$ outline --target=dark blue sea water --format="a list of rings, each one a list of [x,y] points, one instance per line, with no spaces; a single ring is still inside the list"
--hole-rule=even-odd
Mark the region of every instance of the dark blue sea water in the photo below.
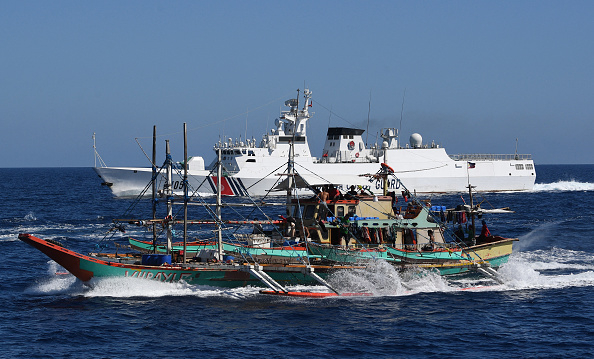
[[[379,264],[374,271],[332,278],[336,286],[355,281],[377,294],[370,298],[291,299],[259,295],[257,288],[221,289],[122,278],[98,281],[93,288],[86,287],[69,275],[54,275],[61,269],[39,252],[17,240],[18,233],[25,232],[59,240],[71,249],[88,253],[109,227],[110,219],[124,214],[133,200],[114,199],[90,168],[54,168],[0,169],[2,201],[0,216],[0,236],[2,289],[0,293],[0,357],[53,358],[226,358],[234,357],[309,358],[446,358],[450,357],[485,358],[515,357],[546,358],[590,357],[593,350],[594,310],[594,165],[539,165],[537,169],[537,184],[533,192],[488,194],[484,198],[495,207],[509,206],[517,213],[489,216],[491,233],[520,238],[509,263],[498,270],[506,284],[497,285],[478,277],[441,278],[430,274],[422,277],[404,277]],[[433,197],[433,204],[453,205],[461,201],[459,194]],[[459,289],[482,286],[474,291]],[[404,280],[412,290],[401,287]]]

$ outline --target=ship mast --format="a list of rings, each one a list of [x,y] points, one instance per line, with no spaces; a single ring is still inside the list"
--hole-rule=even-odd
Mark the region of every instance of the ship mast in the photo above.
[[[291,202],[293,182],[294,166],[294,144],[296,136],[297,123],[299,115],[299,109],[298,105],[299,101],[299,94],[300,90],[298,88],[297,93],[297,98],[295,104],[295,120],[293,121],[292,138],[290,142],[289,155],[287,167],[287,185],[286,208],[286,212],[287,216],[291,216]]]
[[[472,190],[476,186],[471,186],[469,182],[468,186],[470,200],[470,204],[471,222],[470,238],[468,238],[472,240],[472,245],[476,245],[475,221],[475,215],[473,199],[473,195]]]

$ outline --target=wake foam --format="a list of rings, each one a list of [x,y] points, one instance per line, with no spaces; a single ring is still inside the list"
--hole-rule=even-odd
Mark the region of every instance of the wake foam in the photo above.
[[[347,292],[352,293],[369,293],[375,296],[394,296],[409,295],[424,292],[446,291],[455,290],[448,285],[445,278],[433,272],[421,270],[417,271],[410,271],[402,273],[396,270],[396,268],[387,262],[382,260],[376,260],[368,263],[364,269],[339,271],[331,276],[328,281],[334,288],[343,293]]]
[[[497,271],[504,284],[499,284],[477,273],[466,275],[444,277],[432,271],[422,270],[412,270],[401,272],[389,263],[382,260],[370,261],[364,269],[339,271],[328,277],[328,282],[341,293],[369,293],[376,297],[406,296],[419,294],[440,292],[447,293],[466,291],[513,291],[535,289],[558,289],[574,287],[594,286],[594,253],[558,248],[525,252],[516,252]],[[61,274],[65,271],[53,261],[48,261],[48,277],[39,281],[25,292],[40,295],[66,295],[90,297],[110,297],[119,298],[142,297],[154,298],[171,296],[216,297],[230,298],[239,300],[253,298],[260,295],[261,287],[222,288],[190,285],[184,282],[166,283],[146,279],[123,277],[93,279],[88,287],[69,274]],[[288,291],[330,292],[325,286],[301,286],[287,286]],[[343,297],[350,300],[354,297]],[[362,299],[371,297],[357,297]],[[336,299],[341,297],[329,297]]]
[[[554,192],[577,191],[594,191],[594,183],[582,182],[572,180],[570,181],[559,181],[552,183],[535,183],[532,192]]]

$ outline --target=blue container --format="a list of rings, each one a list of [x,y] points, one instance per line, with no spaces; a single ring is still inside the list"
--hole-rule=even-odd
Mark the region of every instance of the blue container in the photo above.
[[[141,261],[142,265],[159,266],[166,263],[171,264],[171,255],[161,254],[144,254],[142,255],[142,259]]]
[[[224,262],[232,261],[236,258],[234,256],[226,255],[224,255],[223,258]]]

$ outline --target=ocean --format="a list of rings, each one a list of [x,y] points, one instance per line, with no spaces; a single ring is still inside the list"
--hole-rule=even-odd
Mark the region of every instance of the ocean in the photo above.
[[[592,356],[594,325],[594,165],[536,165],[537,183],[532,192],[486,194],[476,198],[495,207],[510,207],[516,213],[491,215],[487,218],[492,234],[519,238],[510,261],[497,270],[505,282],[501,285],[477,276],[440,277],[430,273],[420,276],[401,275],[380,262],[372,270],[338,275],[331,279],[336,286],[356,284],[375,294],[371,297],[311,299],[284,298],[261,295],[258,288],[221,289],[127,278],[103,279],[89,287],[67,274],[45,256],[17,239],[17,235],[23,232],[58,240],[70,249],[89,253],[104,236],[112,220],[124,214],[134,200],[113,198],[91,168],[38,168],[0,169],[3,202],[0,219],[0,234],[2,289],[0,293],[0,358],[245,358],[446,358],[453,357],[482,358],[571,358]],[[459,205],[465,194],[432,196],[432,204]],[[146,216],[150,213],[150,201],[146,201]]]

